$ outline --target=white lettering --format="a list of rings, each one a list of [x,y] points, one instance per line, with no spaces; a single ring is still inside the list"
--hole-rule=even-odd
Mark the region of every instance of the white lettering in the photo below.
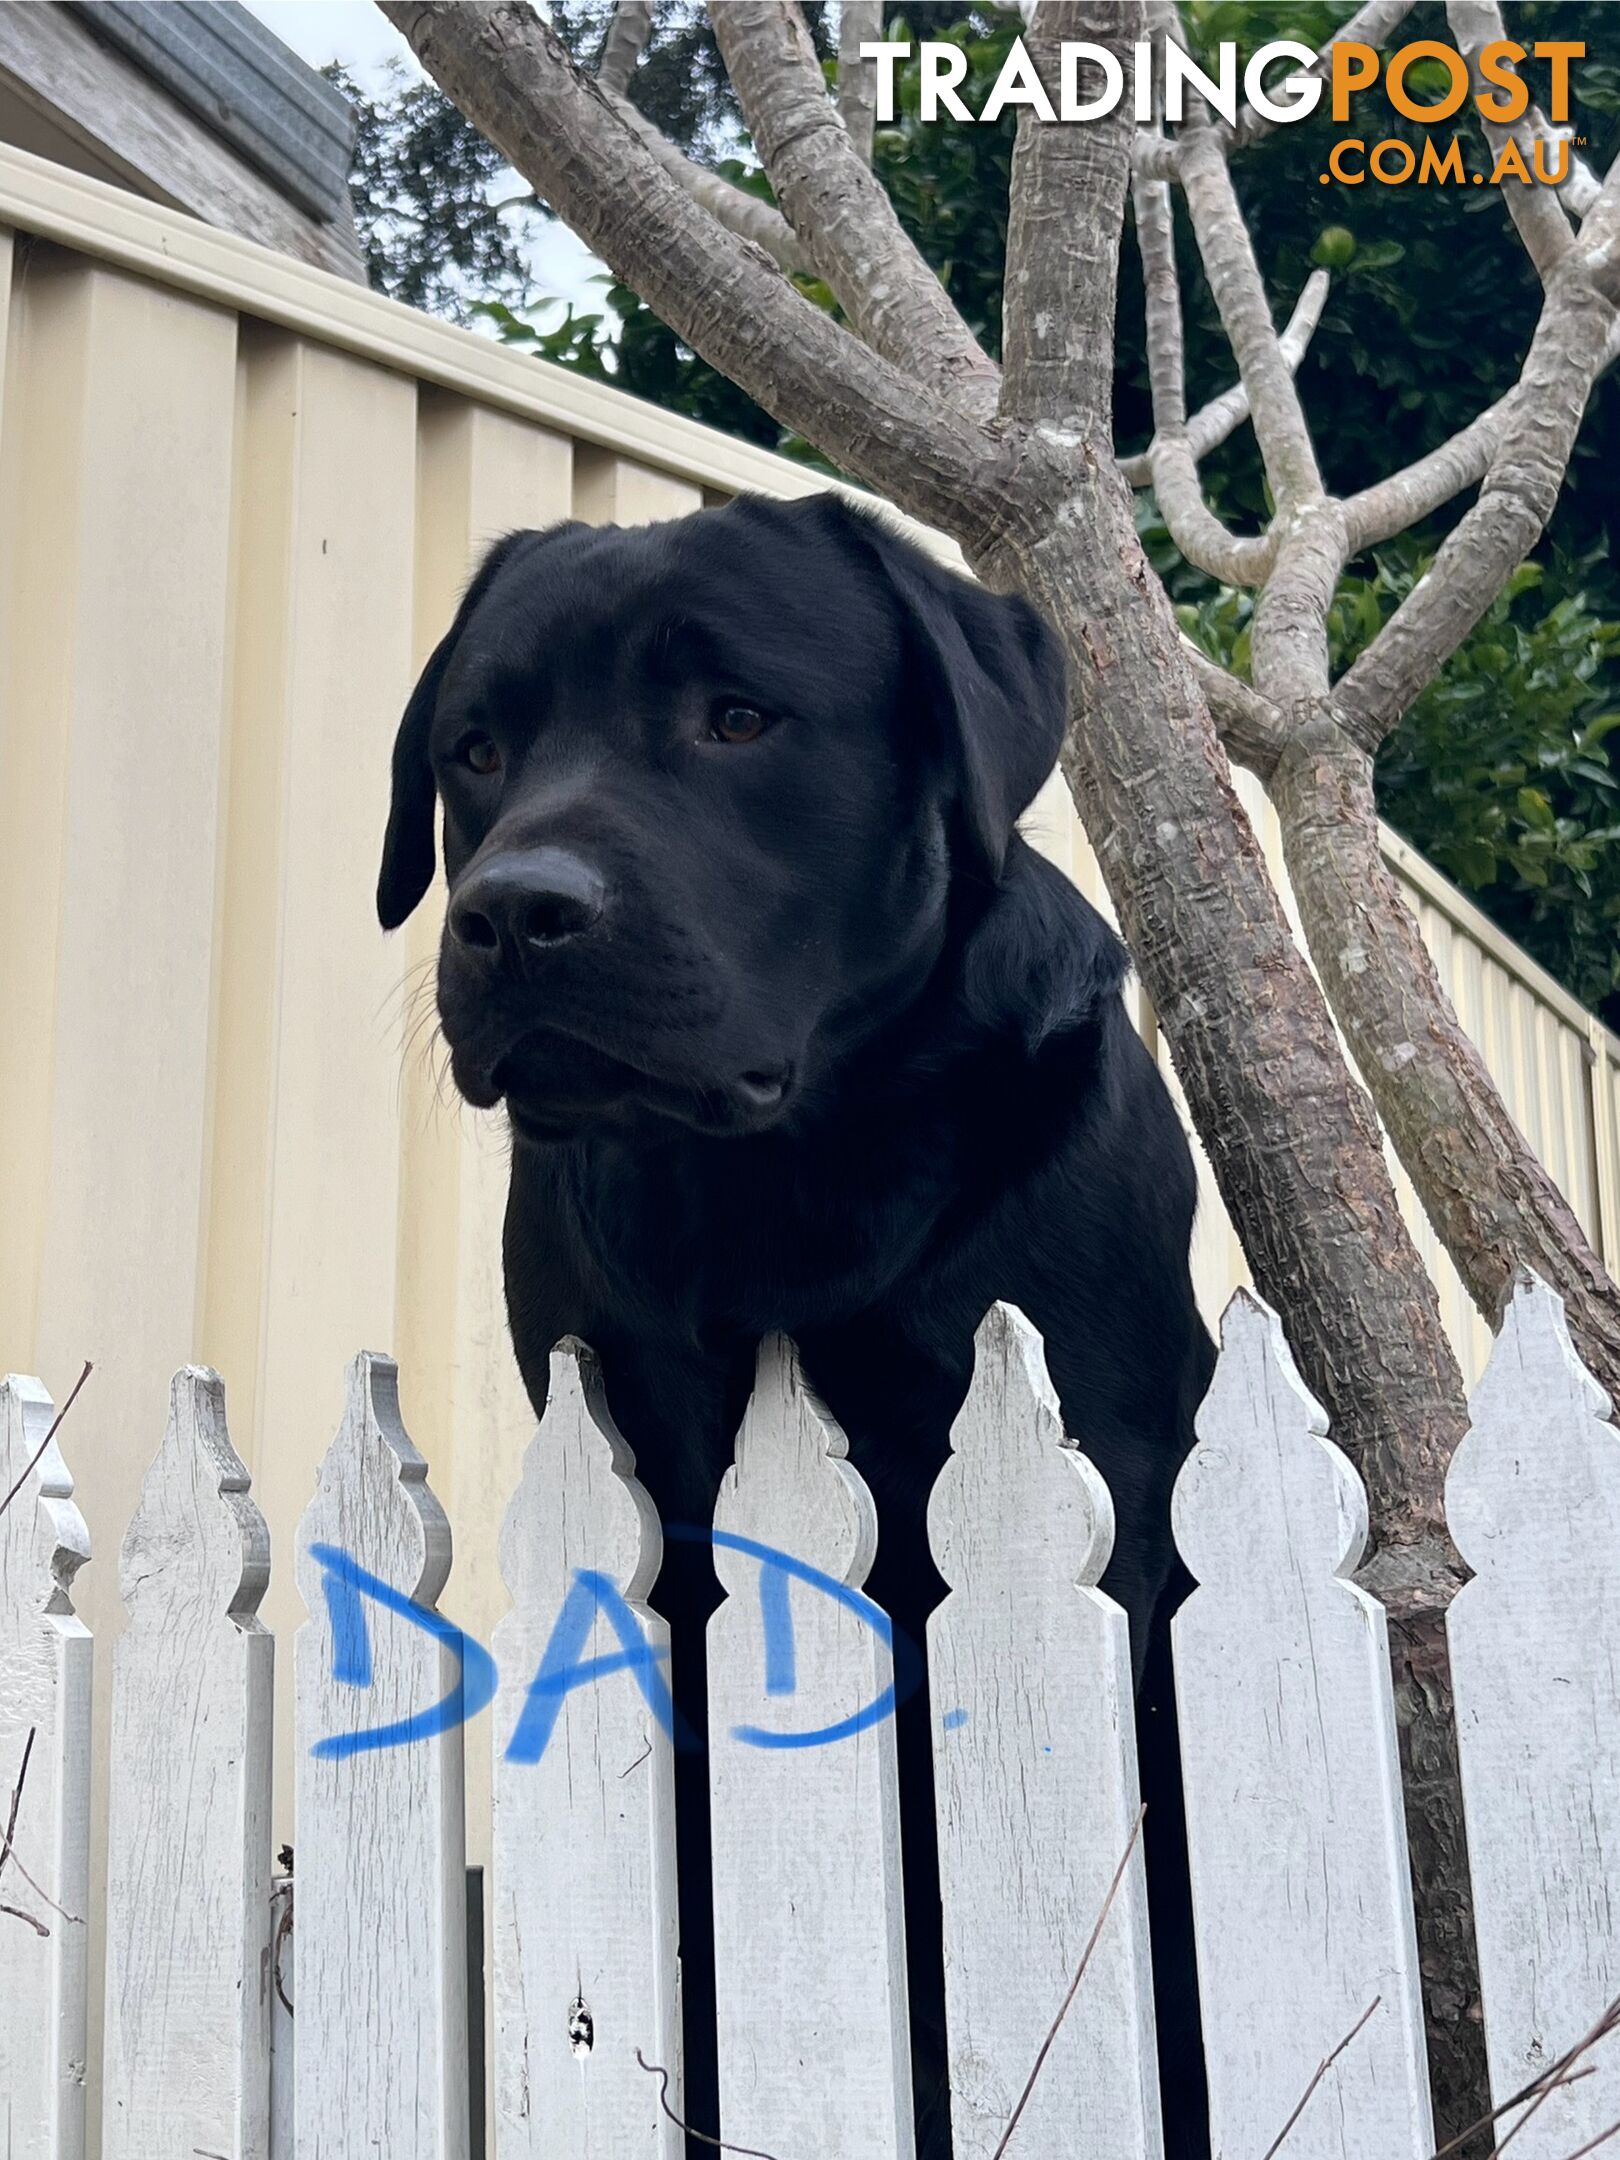
[[[1064,122],[1082,122],[1101,117],[1114,109],[1122,94],[1124,85],[1123,66],[1118,56],[1106,47],[1086,42],[1064,41],[1061,50],[1061,117]],[[1099,70],[1102,78],[1102,88],[1095,97],[1085,101],[1080,98],[1080,73],[1083,64]]]
[[[1220,75],[1218,80],[1212,79],[1180,45],[1171,38],[1165,48],[1165,115],[1171,122],[1180,123],[1184,118],[1184,89],[1190,85],[1229,125],[1235,125],[1237,114],[1237,54],[1235,44],[1224,42],[1218,47]]]
[[[1320,101],[1325,85],[1320,74],[1308,77],[1295,72],[1283,78],[1273,93],[1266,92],[1263,73],[1274,59],[1286,57],[1307,65],[1316,57],[1312,48],[1295,40],[1284,39],[1266,43],[1253,54],[1244,72],[1245,94],[1250,105],[1265,118],[1280,124],[1309,115]]]
[[[994,122],[1008,106],[1028,105],[1040,120],[1052,122],[1056,117],[1050,98],[1020,37],[1014,40],[980,116],[984,122]]]
[[[896,117],[896,70],[899,63],[909,57],[911,46],[904,42],[863,42],[859,48],[860,58],[875,60],[877,64],[877,89],[875,115],[877,123],[885,125],[892,124]]]
[[[971,121],[973,117],[957,92],[968,71],[968,58],[964,50],[949,42],[927,42],[920,47],[922,67],[920,103],[920,118],[925,123],[937,121],[942,105],[952,119],[963,122]]]

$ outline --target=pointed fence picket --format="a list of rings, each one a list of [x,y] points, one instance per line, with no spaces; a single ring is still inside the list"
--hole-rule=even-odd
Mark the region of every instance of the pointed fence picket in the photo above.
[[[1347,1579],[1361,1558],[1367,1531],[1365,1493],[1351,1464],[1327,1438],[1327,1418],[1301,1382],[1274,1312],[1240,1291],[1225,1312],[1220,1362],[1197,1419],[1198,1439],[1174,1489],[1173,1520],[1179,1550],[1198,1583],[1172,1625],[1214,2160],[1259,2160],[1286,2129],[1289,2160],[1429,2160],[1433,2139],[1387,1635],[1382,1607]],[[1315,2070],[1353,2030],[1357,2034],[1312,2091]]]
[[[760,1349],[754,1392],[715,1511],[715,1566],[727,1595],[709,1625],[708,1668],[721,2134],[733,2146],[870,2160],[909,2160],[914,2149],[894,1720],[892,1651],[886,1618],[860,1594],[876,1550],[876,1511],[869,1491],[846,1459],[846,1438],[801,1382],[792,1346],[772,1337]]]
[[[1576,1357],[1556,1293],[1527,1273],[1516,1287],[1490,1363],[1473,1396],[1471,1429],[1453,1460],[1447,1482],[1448,1517],[1457,1546],[1475,1574],[1449,1609],[1448,1628],[1493,2100],[1499,2106],[1550,2070],[1596,2026],[1620,1995],[1620,1433],[1609,1420],[1609,1400]],[[1613,2037],[1581,2058],[1582,2076],[1553,2092],[1511,2132],[1521,2160],[1567,2160],[1620,2121],[1620,2043]]]
[[[122,1556],[129,1625],[114,1654],[103,2125],[106,2159],[469,2160],[461,1727],[495,1692],[492,1661],[437,1612],[451,1557],[447,1525],[400,1421],[393,1364],[363,1355],[292,1556],[310,1617],[295,1639],[296,1912],[269,1876],[269,1637],[256,1618],[270,1553],[212,1374],[186,1369]],[[1365,1499],[1263,1305],[1240,1295],[1173,1507],[1177,1542],[1199,1581],[1174,1630],[1216,2160],[1429,2160],[1432,2143],[1384,1614],[1350,1579],[1365,1537]],[[959,2160],[993,2160],[1044,2045],[1006,2160],[1159,2160],[1140,1852],[1110,1892],[1137,1808],[1124,1621],[1097,1586],[1113,1533],[1102,1481],[1062,1433],[1038,1340],[1014,1311],[994,1311],[929,1516],[949,1594],[930,1624],[954,2129]],[[791,2160],[911,2160],[913,2148],[889,1626],[862,1594],[877,1534],[872,1500],[784,1342],[769,1341],[717,1511],[710,1689],[722,2130],[731,2143]],[[648,1602],[661,1536],[585,1350],[566,1344],[503,1531],[493,1850],[495,2160],[681,2160],[684,2141],[634,2057],[680,2065],[666,1631]],[[1620,1439],[1544,1285],[1522,1283],[1447,1485],[1451,1524],[1476,1577],[1454,1604],[1450,1634],[1493,2089],[1505,2101],[1580,2045],[1620,1991]],[[11,2160],[83,2160],[90,1644],[70,1597],[89,1544],[39,1383],[0,1388],[0,1899],[0,2056],[0,2147]],[[1534,2111],[1508,2110],[1516,2160],[1573,2160],[1620,2120],[1620,2039],[1607,2039]],[[1094,1929],[1084,1985],[1057,2017]]]
[[[672,2104],[679,2112],[680,2078],[673,1760],[668,1687],[668,1629],[644,1601],[661,1562],[659,1521],[607,1409],[594,1356],[580,1344],[565,1344],[552,1355],[547,1407],[501,1531],[501,1570],[514,1603],[492,1638],[501,1679],[494,1722],[494,1879],[495,2160],[682,2160],[683,2140],[636,2055],[670,2070]],[[568,1670],[599,1658],[616,1661],[601,1684],[568,1685]]]
[[[90,1790],[91,1639],[70,1602],[73,1577],[89,1556],[88,1533],[58,1440],[50,1439],[53,1403],[37,1379],[12,1375],[0,1383],[0,1577],[0,1893],[0,2127],[7,2160],[81,2160],[84,2153]]]
[[[223,1384],[213,1371],[188,1366],[173,1379],[168,1426],[121,1550],[121,1587],[130,1623],[114,1652],[102,2140],[103,2160],[172,2160],[203,2151],[224,2160],[267,2160],[269,2125],[270,1798],[273,1640],[256,1615],[271,1570],[269,1533],[227,1432]]]
[[[929,1519],[934,1557],[952,1592],[929,1621],[952,2115],[956,2160],[992,2160],[1104,1907],[1108,1916],[1019,2123],[1019,2150],[1094,2160],[1156,2160],[1161,2151],[1145,1878],[1139,1841],[1131,1659],[1125,1613],[1096,1587],[1113,1546],[1113,1508],[1100,1474],[1065,1437],[1039,1337],[1016,1309],[994,1307],[978,1332],[975,1380],[952,1433],[952,1455],[932,1495]],[[1110,1907],[1110,1882],[1130,1854]]]
[[[294,1638],[296,1755],[294,2144],[299,2160],[468,2160],[464,1833],[461,1714],[480,1693],[489,1661],[435,1612],[450,1566],[450,1528],[399,1416],[396,1366],[385,1357],[363,1352],[349,1367],[347,1409],[297,1533],[296,1574],[308,1617]]]

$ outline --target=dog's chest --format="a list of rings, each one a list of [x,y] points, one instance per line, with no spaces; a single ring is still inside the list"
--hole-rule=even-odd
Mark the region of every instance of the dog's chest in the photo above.
[[[551,1220],[554,1250],[570,1257],[585,1304],[579,1325],[600,1318],[702,1334],[716,1328],[803,1330],[859,1317],[920,1271],[962,1184],[956,1144],[933,1120],[919,1120],[909,1129],[886,1121],[882,1132],[853,1129],[812,1149],[787,1143],[743,1143],[644,1151],[605,1147],[584,1148],[535,1200]]]

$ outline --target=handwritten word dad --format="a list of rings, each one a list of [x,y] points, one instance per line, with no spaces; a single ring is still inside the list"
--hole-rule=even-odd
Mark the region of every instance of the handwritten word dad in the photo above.
[[[421,1605],[368,1571],[339,1547],[318,1542],[309,1548],[319,1567],[332,1632],[334,1681],[360,1689],[372,1686],[374,1670],[367,1602],[405,1620],[441,1642],[456,1660],[457,1680],[445,1697],[430,1708],[391,1723],[324,1737],[311,1750],[318,1758],[335,1759],[409,1744],[451,1731],[489,1706],[497,1689],[497,1668],[489,1651],[439,1613]],[[675,1708],[663,1666],[668,1653],[650,1643],[640,1621],[612,1580],[597,1570],[578,1569],[562,1605],[504,1754],[510,1762],[538,1763],[547,1749],[566,1695],[622,1674],[631,1676],[664,1732],[682,1750],[701,1744]],[[794,1584],[833,1600],[859,1618],[907,1670],[902,1692],[908,1695],[920,1680],[920,1662],[912,1645],[896,1637],[888,1616],[859,1592],[783,1551],[728,1532],[675,1525],[664,1528],[667,1539],[707,1541],[758,1562],[766,1695],[781,1697],[796,1693],[797,1671],[791,1592]],[[747,1724],[734,1728],[732,1737],[745,1745],[768,1749],[819,1747],[853,1737],[892,1714],[899,1698],[894,1681],[870,1702],[838,1722],[810,1730],[772,1730]],[[585,1655],[599,1619],[620,1646],[607,1654]]]

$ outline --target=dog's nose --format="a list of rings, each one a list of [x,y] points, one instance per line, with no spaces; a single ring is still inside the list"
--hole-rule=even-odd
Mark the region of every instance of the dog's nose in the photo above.
[[[561,946],[590,929],[602,915],[606,890],[600,874],[586,861],[566,850],[550,846],[499,855],[473,873],[452,899],[449,911],[450,933],[463,948],[495,956],[502,953],[517,960]]]

